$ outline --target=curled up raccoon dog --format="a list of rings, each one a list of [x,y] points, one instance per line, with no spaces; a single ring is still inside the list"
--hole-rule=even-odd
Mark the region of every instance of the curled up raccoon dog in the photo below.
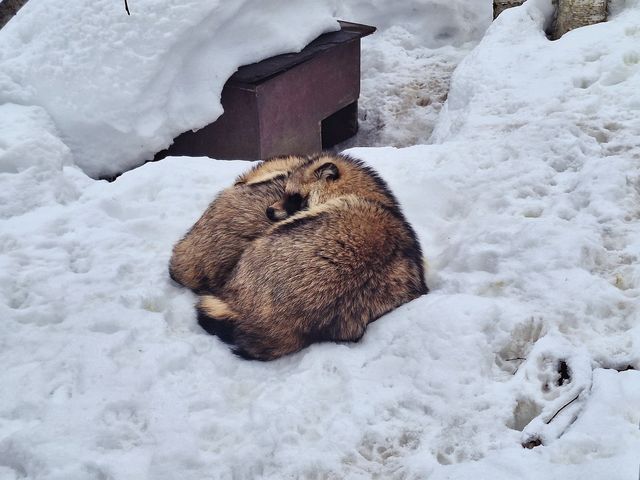
[[[170,277],[176,282],[196,292],[216,292],[223,284],[248,244],[267,230],[273,224],[265,215],[265,208],[283,197],[285,180],[290,171],[307,161],[305,157],[289,156],[274,158],[261,163],[239,177],[232,186],[222,191],[210,205],[201,217],[183,238],[174,246],[169,266]]]
[[[391,310],[428,292],[424,277],[422,255],[415,233],[402,214],[395,198],[381,178],[371,169],[358,161],[344,156],[321,155],[313,158],[289,174],[282,198],[267,208],[265,214],[277,223],[247,246],[225,284],[215,295],[201,296],[197,307],[200,326],[234,346],[234,352],[246,358],[270,360],[300,350],[315,341],[357,341],[362,337],[368,324]]]

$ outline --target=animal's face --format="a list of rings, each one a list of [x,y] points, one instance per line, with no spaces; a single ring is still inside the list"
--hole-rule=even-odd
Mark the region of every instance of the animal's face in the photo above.
[[[283,198],[266,209],[266,216],[273,221],[279,221],[285,219],[299,211],[324,202],[329,195],[332,186],[340,177],[339,167],[334,163],[329,161],[316,163],[296,170],[291,173],[285,185],[285,192]]]

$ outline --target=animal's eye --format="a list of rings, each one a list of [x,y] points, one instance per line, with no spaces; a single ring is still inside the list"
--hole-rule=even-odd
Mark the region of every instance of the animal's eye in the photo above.
[[[289,194],[284,197],[283,207],[289,215],[298,211],[302,209],[304,204],[306,203],[302,196],[299,193]]]

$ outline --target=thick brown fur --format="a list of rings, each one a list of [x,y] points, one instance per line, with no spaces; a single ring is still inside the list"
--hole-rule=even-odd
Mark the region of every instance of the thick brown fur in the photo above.
[[[288,175],[283,199],[271,206],[277,217],[285,219],[275,224],[263,235],[248,245],[224,287],[214,296],[201,296],[198,306],[199,323],[208,331],[235,345],[235,352],[246,358],[270,360],[295,352],[317,341],[358,341],[369,323],[395,308],[428,292],[424,278],[422,254],[415,233],[404,217],[392,193],[374,171],[357,160],[341,156],[319,155]],[[294,205],[302,209],[289,216]]]
[[[292,170],[308,160],[304,157],[289,156],[273,158],[261,163],[239,177],[232,186],[222,191],[186,235],[174,246],[169,265],[170,276],[176,282],[196,292],[215,292],[219,290],[249,243],[264,233],[273,223],[265,216],[265,209],[275,201],[282,198],[286,179]]]

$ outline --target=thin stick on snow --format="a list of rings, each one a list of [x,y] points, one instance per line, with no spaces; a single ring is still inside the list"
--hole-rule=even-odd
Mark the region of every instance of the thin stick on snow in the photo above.
[[[130,14],[130,13],[128,5],[128,1],[126,0],[124,0],[125,8],[126,11],[129,16]]]
[[[549,424],[562,410],[575,401],[579,398],[580,394],[579,392],[578,395],[566,404],[559,409],[546,423],[547,424]]]

